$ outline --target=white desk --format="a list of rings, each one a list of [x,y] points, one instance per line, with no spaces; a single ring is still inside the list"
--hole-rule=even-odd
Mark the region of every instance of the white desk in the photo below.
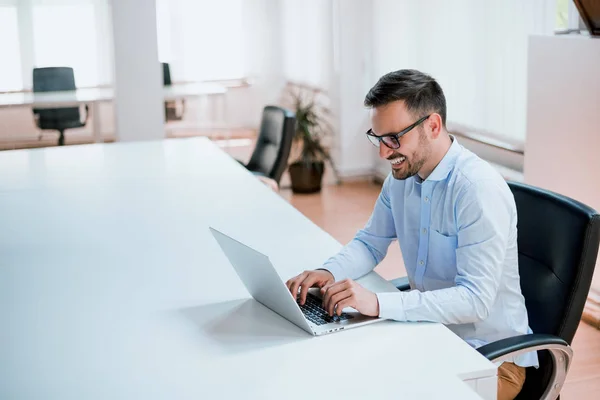
[[[90,104],[91,108],[93,137],[95,142],[102,142],[102,137],[100,129],[99,108],[99,103],[112,101],[114,97],[114,88],[88,88],[86,89],[79,89],[72,91],[67,91],[36,93],[30,92],[8,93],[0,94],[0,108],[29,106],[40,109],[62,107],[74,107],[84,104]],[[190,97],[213,96],[225,95],[227,90],[224,86],[212,83],[191,83],[189,84],[178,84],[164,87],[164,100],[175,100]]]
[[[456,378],[465,382],[486,399],[496,398],[496,367],[442,325],[427,323],[399,323],[390,321],[314,338],[251,299],[208,229],[211,224],[269,255],[284,280],[303,269],[316,267],[342,246],[205,138],[136,143],[122,143],[0,152],[0,322],[0,399],[11,398],[113,398],[176,399],[201,398],[306,398],[302,386],[312,387],[335,399],[374,389],[374,398],[391,398],[407,392],[406,398],[436,398],[434,391],[446,398],[464,398]],[[301,378],[309,370],[313,377]]]

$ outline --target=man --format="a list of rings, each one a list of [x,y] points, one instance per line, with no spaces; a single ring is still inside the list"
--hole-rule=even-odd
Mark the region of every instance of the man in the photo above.
[[[307,271],[289,280],[287,286],[303,305],[309,287],[320,287],[323,295],[323,307],[331,314],[340,314],[343,307],[353,307],[363,314],[402,321],[431,321],[445,324],[474,348],[503,338],[529,333],[528,317],[520,287],[517,259],[517,217],[514,199],[505,181],[490,165],[463,147],[446,131],[446,103],[442,89],[433,78],[416,70],[400,70],[384,75],[366,95],[365,105],[371,108],[372,129],[367,132],[367,137],[379,150],[380,157],[390,162],[391,172],[386,179],[369,221],[343,249],[324,264],[322,269]],[[389,245],[394,239],[398,239],[412,291],[397,293],[372,293],[353,281],[372,270],[385,257]],[[539,365],[534,351],[501,364],[498,371],[498,399],[513,399],[520,391],[525,379],[525,367]]]

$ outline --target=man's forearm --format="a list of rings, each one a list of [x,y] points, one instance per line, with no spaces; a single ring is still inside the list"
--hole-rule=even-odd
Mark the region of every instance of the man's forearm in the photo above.
[[[377,257],[372,254],[377,251],[371,248],[359,239],[355,238],[349,243],[337,254],[324,263],[322,268],[327,270],[332,273],[336,282],[348,278],[353,279],[357,279],[370,272],[374,269],[378,262]]]
[[[458,286],[444,289],[426,292],[413,291],[397,293],[377,293],[380,311],[379,317],[401,321],[424,321],[437,322],[445,324],[461,324],[475,322],[486,319],[492,305],[484,301],[464,286]]]

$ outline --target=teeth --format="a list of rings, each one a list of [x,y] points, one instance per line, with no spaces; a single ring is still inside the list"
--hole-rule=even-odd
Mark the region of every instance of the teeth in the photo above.
[[[400,163],[404,161],[405,159],[406,158],[402,156],[391,160],[390,161],[391,163],[395,165]]]

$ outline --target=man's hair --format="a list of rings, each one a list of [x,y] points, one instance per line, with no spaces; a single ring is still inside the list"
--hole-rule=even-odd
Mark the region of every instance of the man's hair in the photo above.
[[[417,70],[405,69],[391,72],[381,77],[378,81],[370,90],[366,96],[364,102],[365,106],[373,108],[386,105],[394,101],[403,100],[408,111],[421,117],[434,112],[440,114],[443,126],[446,127],[446,102],[444,94],[441,87],[432,77]]]

